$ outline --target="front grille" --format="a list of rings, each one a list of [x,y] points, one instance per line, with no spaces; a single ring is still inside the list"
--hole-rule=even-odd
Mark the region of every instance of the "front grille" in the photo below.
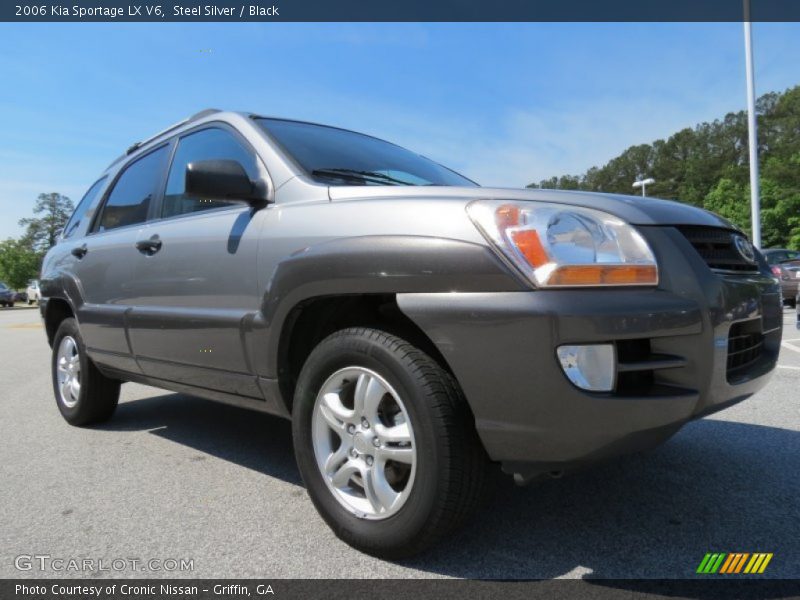
[[[737,234],[730,230],[715,227],[697,226],[682,226],[677,228],[686,238],[710,268],[719,270],[749,272],[758,272],[758,266],[747,261],[738,251],[734,243],[733,236]]]
[[[762,355],[764,340],[763,334],[755,321],[737,323],[732,326],[729,333],[727,363],[727,377],[729,381],[737,375],[745,371],[756,362]]]

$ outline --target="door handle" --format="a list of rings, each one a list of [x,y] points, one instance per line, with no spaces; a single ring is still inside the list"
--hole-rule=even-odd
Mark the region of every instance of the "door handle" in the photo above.
[[[71,249],[71,254],[80,259],[84,257],[88,251],[88,248],[86,244],[75,247]]]
[[[135,243],[136,248],[141,252],[150,256],[158,252],[162,246],[162,242],[158,235],[156,233],[148,239],[140,240]]]

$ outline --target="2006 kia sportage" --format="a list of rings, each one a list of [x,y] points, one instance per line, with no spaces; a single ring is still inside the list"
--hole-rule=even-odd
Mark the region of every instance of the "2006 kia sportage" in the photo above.
[[[743,400],[765,385],[778,357],[782,325],[780,291],[764,260],[740,231],[719,216],[681,203],[608,194],[485,188],[430,160],[369,135],[303,122],[209,109],[127,150],[91,187],[43,263],[41,311],[53,351],[52,378],[59,411],[73,425],[89,425],[112,417],[122,381],[140,382],[292,418],[296,460],[312,501],[337,535],[358,549],[385,558],[418,553],[464,521],[479,501],[489,466],[495,462],[520,482],[661,443],[688,421]]]

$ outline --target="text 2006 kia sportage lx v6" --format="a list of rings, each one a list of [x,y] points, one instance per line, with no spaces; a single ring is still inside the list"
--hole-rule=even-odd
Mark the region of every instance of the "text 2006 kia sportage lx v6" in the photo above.
[[[43,263],[41,310],[53,351],[52,378],[58,407],[68,423],[86,425],[110,418],[116,406],[121,381],[140,382],[292,418],[296,460],[313,503],[338,536],[357,548],[382,557],[401,557],[422,550],[460,524],[478,503],[488,467],[495,462],[520,482],[660,443],[689,421],[749,397],[766,383],[778,357],[782,324],[780,290],[764,260],[740,231],[716,215],[681,203],[606,194],[485,188],[432,161],[369,135],[303,122],[209,109],[131,148],[92,185]]]

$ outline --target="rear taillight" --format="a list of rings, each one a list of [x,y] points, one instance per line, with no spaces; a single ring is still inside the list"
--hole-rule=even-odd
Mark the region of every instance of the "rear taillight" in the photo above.
[[[780,267],[776,266],[772,266],[771,269],[772,273],[777,277],[781,277],[782,274],[781,271]]]

